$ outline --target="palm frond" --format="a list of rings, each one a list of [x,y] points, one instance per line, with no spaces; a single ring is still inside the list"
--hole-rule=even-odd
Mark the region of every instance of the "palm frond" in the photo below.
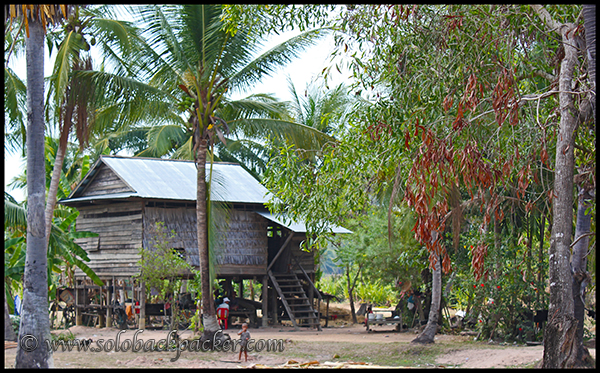
[[[178,37],[182,28],[181,21],[183,9],[181,5],[151,5],[131,8],[135,17],[143,26],[144,31],[143,35],[147,41],[147,46],[139,50],[139,54],[134,63],[135,68],[139,78],[165,90],[173,89],[176,85],[178,80],[185,71],[194,71],[196,60],[190,60]]]
[[[98,153],[102,153],[103,150],[110,149],[116,152],[123,150],[129,150],[130,152],[135,154],[148,147],[147,134],[151,127],[134,127],[134,128],[113,132],[109,132],[97,137],[94,141],[94,150]]]
[[[290,75],[287,76],[289,94],[290,93],[292,96],[292,104],[296,109],[296,121],[300,123],[307,123],[307,119],[303,116],[305,115],[304,111],[299,109],[303,106],[300,96],[298,95],[298,91],[293,82]]]
[[[180,126],[170,125],[165,125],[163,126],[159,126],[151,127],[147,134],[148,148],[143,152],[146,154],[151,154],[155,157],[161,157],[167,154],[175,148],[186,142],[186,134]]]
[[[16,203],[7,198],[7,194],[5,192],[4,211],[5,231],[7,227],[18,229],[24,229],[27,225],[26,212],[26,208]]]
[[[54,107],[60,107],[65,97],[65,93],[70,81],[72,71],[74,64],[79,58],[79,52],[84,49],[83,39],[77,39],[76,36],[78,33],[74,31],[70,31],[65,36],[59,48],[53,67],[53,71],[50,80],[50,88],[48,91],[48,97],[47,102],[51,101],[50,96],[54,96]]]
[[[243,91],[263,78],[263,77],[268,76],[297,57],[304,50],[308,47],[313,45],[321,38],[331,31],[329,28],[321,28],[310,30],[302,33],[274,47],[251,61],[246,65],[230,76],[230,85],[233,90]]]
[[[26,87],[23,81],[16,75],[12,69],[5,67],[4,82],[5,89],[4,94],[5,120],[8,119],[5,123],[5,149],[13,151],[21,148],[23,153],[25,148],[26,128],[25,122],[26,104]]]
[[[244,139],[238,140],[228,139],[226,147],[222,142],[217,145],[218,151],[218,156],[221,161],[237,163],[253,176],[255,179],[260,180],[262,175],[266,169],[268,157],[268,151],[262,143]]]
[[[273,119],[255,118],[241,119],[233,121],[245,138],[265,140],[271,138],[280,141],[287,141],[295,145],[296,148],[307,150],[320,150],[325,143],[330,142],[337,142],[334,138],[321,132],[314,128],[301,124],[293,122]]]
[[[188,57],[196,56],[195,61],[201,62],[205,66],[224,65],[218,62],[221,50],[226,47],[228,36],[221,28],[221,6],[213,4],[187,4],[182,6],[181,16],[182,28],[180,36],[182,40],[182,44],[187,47],[186,50]]]
[[[254,118],[258,117],[276,119],[291,121],[292,119],[289,111],[290,107],[288,103],[277,101],[272,95],[262,94],[254,94],[247,97],[237,100],[225,102],[223,106],[219,111],[217,115],[223,118],[229,122],[241,118]]]
[[[171,159],[194,160],[193,147],[192,142],[193,144],[193,140],[192,136],[189,136],[185,143],[180,146],[176,149],[175,150],[171,156]]]

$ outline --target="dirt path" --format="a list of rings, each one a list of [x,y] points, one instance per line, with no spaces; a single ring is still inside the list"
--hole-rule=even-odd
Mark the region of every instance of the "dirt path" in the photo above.
[[[399,366],[393,362],[409,348],[410,354],[416,354],[420,349],[409,343],[417,336],[412,332],[393,333],[393,326],[383,326],[370,333],[366,332],[364,326],[356,325],[329,328],[325,328],[321,331],[295,331],[290,327],[272,327],[251,330],[252,339],[273,340],[282,341],[285,348],[284,352],[250,352],[248,362],[238,362],[238,353],[229,351],[202,353],[185,351],[173,362],[177,352],[171,351],[154,352],[110,351],[93,352],[89,351],[58,351],[53,354],[55,367],[83,367],[87,368],[104,367],[155,367],[174,368],[178,367],[199,368],[211,368],[281,366],[285,364],[319,362],[322,366],[339,367],[344,361],[335,357],[350,352],[343,349],[364,347],[366,352],[357,351],[354,361],[369,362],[369,346],[381,346],[381,344],[390,344],[391,365]],[[434,364],[429,363],[424,366],[435,366],[473,368],[530,367],[543,358],[543,346],[499,346],[498,344],[474,343],[471,337],[451,335],[437,335],[435,345],[442,349]],[[146,343],[150,340],[158,341],[167,338],[167,331],[146,330],[142,332],[131,330],[121,332],[112,328],[101,329],[78,326],[70,329],[76,338],[85,339],[91,338],[95,343],[104,339],[103,346],[107,345],[109,339],[114,341],[118,338],[122,345],[127,340],[131,343],[136,338]],[[5,368],[13,367],[17,348],[7,348],[5,352]],[[229,329],[228,333],[232,339],[237,339],[238,329]],[[191,331],[179,332],[183,339],[192,337]],[[595,349],[590,349],[590,352],[595,359]]]
[[[412,355],[420,350],[409,343],[415,336],[413,332],[398,333],[392,332],[393,326],[382,327],[373,333],[367,333],[363,326],[326,328],[321,331],[295,331],[290,327],[265,328],[251,330],[252,338],[256,340],[282,340],[287,351],[274,353],[250,352],[248,362],[239,362],[237,353],[229,351],[202,353],[185,351],[173,362],[176,352],[172,351],[135,353],[131,351],[126,352],[106,351],[96,352],[58,351],[53,354],[55,367],[84,367],[88,368],[103,367],[156,367],[173,368],[177,367],[200,368],[207,367],[212,368],[278,366],[285,364],[319,362],[321,366],[339,367],[344,361],[337,359],[335,355],[349,353],[343,349],[349,346],[369,347],[390,344],[390,355],[400,355],[398,346],[412,348]],[[431,366],[475,368],[499,368],[532,366],[543,357],[543,346],[499,346],[472,342],[472,337],[449,335],[437,335],[435,345],[443,349]],[[117,329],[109,328],[99,329],[79,326],[69,329],[78,338],[84,339],[91,338],[95,343],[100,340],[115,340],[118,336],[121,343],[134,340],[136,331],[130,330],[120,333]],[[137,339],[146,342],[152,339],[158,341],[167,337],[166,331],[146,330],[137,334]],[[5,352],[5,368],[13,367],[17,348],[7,348]],[[229,329],[228,333],[233,339],[237,339],[237,329]],[[369,352],[357,356],[365,362],[369,362]],[[182,338],[191,338],[191,332],[185,331],[180,333]],[[595,359],[595,349],[589,350]],[[310,348],[310,354],[302,353]]]

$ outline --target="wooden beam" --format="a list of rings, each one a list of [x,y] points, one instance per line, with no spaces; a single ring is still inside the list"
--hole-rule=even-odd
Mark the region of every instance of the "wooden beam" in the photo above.
[[[327,298],[327,302],[326,315],[325,327],[328,327],[329,311],[330,298]]]
[[[79,280],[75,279],[75,299],[76,297],[75,303],[76,307],[75,308],[75,318],[76,318],[75,322],[76,326],[80,326],[83,325],[83,321],[81,312],[79,308],[80,296],[80,291],[78,286]],[[66,322],[65,320],[65,324],[66,326]]]
[[[268,324],[268,276],[264,275],[262,283],[263,283],[262,290],[262,326],[267,328]]]
[[[268,273],[271,268],[276,261],[282,253],[285,248],[289,243],[294,234],[294,232],[290,232],[290,233],[286,240],[279,250],[276,255],[268,266],[266,270],[267,272]]]
[[[142,282],[140,282],[140,310],[139,317],[138,329],[144,330],[146,327],[145,319],[146,315],[145,310],[145,304],[146,297],[145,288],[145,284],[142,280]]]

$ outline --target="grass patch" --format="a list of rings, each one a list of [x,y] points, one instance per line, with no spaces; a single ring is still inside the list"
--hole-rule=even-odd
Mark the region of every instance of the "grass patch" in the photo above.
[[[285,356],[291,359],[316,360],[321,362],[328,361],[344,361],[365,362],[379,365],[405,367],[406,366],[419,366],[434,365],[437,356],[446,352],[449,346],[446,344],[416,345],[403,342],[381,343],[368,343],[336,342],[335,344],[322,342],[323,343],[317,343],[305,341],[295,341],[286,345],[286,350],[282,353],[277,353],[278,356]],[[263,352],[264,356],[272,353]],[[276,356],[274,352],[272,356]]]

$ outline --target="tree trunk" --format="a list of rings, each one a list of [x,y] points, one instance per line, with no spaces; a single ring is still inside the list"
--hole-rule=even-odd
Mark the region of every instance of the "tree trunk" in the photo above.
[[[587,51],[588,67],[588,74],[589,78],[592,88],[593,92],[595,93],[596,77],[595,76],[595,67],[596,47],[595,49],[596,39],[595,23],[596,17],[595,4],[584,4],[582,12],[583,14],[586,38]],[[594,93],[593,97],[595,102],[595,95]]]
[[[577,218],[575,232],[575,238],[576,242],[573,245],[572,265],[573,273],[573,285],[574,315],[578,322],[576,337],[577,359],[577,364],[582,366],[586,365],[589,352],[583,344],[584,325],[585,315],[585,296],[587,284],[591,281],[590,275],[587,271],[587,253],[589,246],[589,238],[587,235],[591,230],[591,214],[586,214],[586,210],[591,207],[590,199],[594,198],[594,192],[591,186],[583,180],[583,185],[579,188]],[[595,114],[596,94],[595,58],[596,56],[596,36],[595,23],[596,19],[595,4],[584,4],[582,12],[584,19],[587,59],[588,64],[587,69],[589,79],[592,93],[588,95],[591,105],[591,112]],[[592,128],[595,128],[595,115],[591,115],[593,119]]]
[[[544,242],[546,222],[546,218],[545,211],[542,211],[541,214],[539,232],[539,244],[538,259],[538,263],[543,263],[544,246]],[[538,271],[537,278],[538,284],[542,284],[543,272],[543,267],[544,266],[540,265]],[[544,292],[538,290],[537,295],[537,300],[539,304],[543,303],[543,296]]]
[[[577,321],[574,316],[574,309],[572,291],[572,278],[570,264],[570,245],[572,241],[573,210],[574,142],[574,132],[576,128],[576,122],[573,96],[570,92],[577,53],[574,40],[575,25],[571,24],[560,24],[552,20],[550,14],[542,7],[534,4],[533,8],[544,21],[549,29],[553,29],[560,33],[565,52],[565,56],[561,63],[559,79],[559,87],[560,123],[557,138],[553,203],[553,223],[550,241],[549,258],[549,279],[550,285],[548,322],[544,334],[544,345],[543,368],[571,368],[576,362],[576,352],[575,335],[577,327]]]
[[[425,328],[418,337],[411,341],[411,343],[420,343],[425,344],[434,342],[435,335],[437,331],[440,309],[442,289],[441,278],[441,261],[439,255],[436,255],[436,263],[433,269],[432,282],[432,299],[427,324]]]
[[[44,30],[40,20],[29,20],[30,35],[26,40],[27,79],[27,99],[28,115],[26,140],[27,148],[27,246],[24,273],[23,296],[23,304],[15,366],[17,368],[53,368],[52,351],[48,349],[45,341],[50,339],[50,328],[48,310],[48,290],[47,251],[44,220],[45,194],[44,126]]]
[[[577,365],[584,365],[584,358],[588,353],[583,343],[585,311],[585,294],[587,285],[590,281],[590,276],[587,270],[587,253],[589,245],[589,235],[591,228],[591,212],[586,215],[586,209],[591,207],[590,199],[591,197],[585,187],[580,187],[578,202],[577,217],[575,232],[575,241],[572,251],[572,261],[571,265],[573,273],[573,291],[574,315],[578,322],[576,335],[577,361]]]
[[[45,219],[46,245],[49,245],[53,215],[56,204],[56,197],[60,183],[60,179],[68,142],[69,133],[70,133],[72,109],[65,114],[69,117],[65,121],[61,134],[53,168],[50,185],[46,202]]]
[[[355,325],[358,321],[357,320],[354,304],[353,291],[353,287],[351,283],[350,274],[350,266],[346,264],[346,273],[347,279],[348,293],[351,311],[352,319],[352,320]]]
[[[10,321],[10,317],[6,296],[5,298],[5,340],[12,341],[17,341],[17,338],[14,331],[11,320]]]
[[[216,315],[214,304],[212,297],[210,279],[208,236],[207,205],[208,200],[206,182],[206,171],[207,143],[207,139],[201,139],[198,146],[196,162],[197,172],[197,205],[196,209],[197,215],[197,234],[201,280],[201,285],[202,313],[204,329],[204,337],[213,334],[220,329]]]

